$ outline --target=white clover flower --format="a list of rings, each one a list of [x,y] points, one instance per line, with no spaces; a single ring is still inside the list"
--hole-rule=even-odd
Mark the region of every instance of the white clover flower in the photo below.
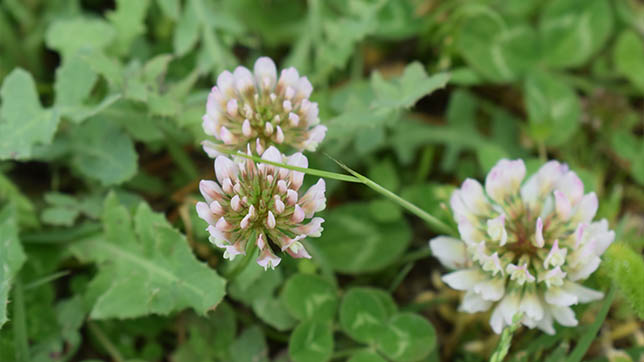
[[[274,268],[282,260],[274,254],[272,246],[278,247],[295,258],[311,258],[301,242],[306,236],[317,237],[321,236],[323,219],[319,217],[313,217],[315,213],[324,209],[326,205],[325,190],[325,181],[321,179],[300,197],[298,193],[304,178],[303,173],[243,159],[232,160],[225,156],[218,156],[215,160],[215,170],[217,181],[201,180],[200,190],[206,201],[197,203],[196,207],[199,217],[208,222],[209,239],[214,245],[225,249],[224,258],[232,260],[237,254],[245,254],[248,241],[255,242],[261,254],[256,262],[265,268]],[[306,168],[309,160],[299,152],[289,157],[284,156],[275,147],[271,146],[261,155],[264,160]],[[305,219],[311,219],[308,223],[304,224]]]
[[[260,155],[271,145],[287,145],[299,151],[314,151],[325,136],[327,128],[319,123],[318,112],[318,104],[309,100],[313,87],[306,77],[300,77],[296,69],[292,67],[282,70],[278,80],[275,63],[269,57],[259,57],[255,63],[253,72],[242,66],[238,66],[233,73],[225,71],[218,76],[217,85],[213,87],[207,101],[206,113],[203,117],[203,128],[205,133],[216,138],[217,142],[206,141],[202,143],[205,151],[213,158],[221,154],[217,150],[217,146],[245,152],[247,144],[251,144],[253,151]]]
[[[530,328],[536,327],[549,334],[554,334],[553,319],[563,326],[575,326],[578,322],[570,306],[603,298],[603,293],[582,286],[581,282],[597,269],[601,256],[614,239],[615,233],[609,229],[607,220],[593,221],[598,205],[597,196],[592,192],[584,195],[584,187],[579,177],[564,164],[554,161],[548,162],[522,184],[526,171],[523,160],[503,160],[498,162],[487,176],[484,187],[475,180],[466,179],[460,188],[453,192],[450,202],[462,240],[441,236],[432,239],[429,244],[434,255],[448,268],[457,270],[443,276],[443,281],[454,289],[466,291],[459,309],[471,313],[493,309],[490,320],[491,327],[497,333],[512,322],[513,316],[518,312],[523,312],[522,324]]]

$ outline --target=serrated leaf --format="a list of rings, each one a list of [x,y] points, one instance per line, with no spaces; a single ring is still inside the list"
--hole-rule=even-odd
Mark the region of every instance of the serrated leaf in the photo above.
[[[22,266],[26,259],[21,243],[18,236],[18,222],[15,208],[11,203],[0,209],[0,248],[2,251],[0,254],[0,329],[7,320],[7,311],[8,299],[14,278]]]
[[[288,311],[297,319],[304,320],[331,321],[335,315],[338,303],[337,293],[335,287],[328,281],[320,276],[308,274],[294,274],[286,283],[282,292],[281,298]]]
[[[82,48],[95,49],[103,49],[112,42],[115,35],[115,30],[109,23],[101,19],[81,18],[73,18],[71,19],[59,20],[55,22],[47,29],[45,42],[49,48],[56,50],[66,57],[73,55],[77,51]]]
[[[546,63],[554,67],[564,68],[582,65],[596,52],[604,45],[610,35],[614,21],[612,7],[607,0],[559,0],[550,2],[543,8],[539,25],[539,29],[542,55]]]
[[[19,68],[12,71],[4,80],[0,89],[0,97],[2,101],[2,107],[0,115],[0,159],[26,159],[30,157],[33,145],[50,143],[56,131],[60,119],[57,111],[44,109],[40,103],[33,78],[31,74]]]
[[[280,299],[270,296],[264,296],[252,301],[252,309],[259,318],[267,324],[279,331],[286,331],[292,329],[297,322],[286,309],[283,303]]]
[[[95,118],[86,122],[74,130],[73,137],[75,152],[72,161],[72,165],[87,178],[99,181],[105,185],[119,184],[129,179],[135,175],[137,168],[137,156],[132,139],[117,126],[104,118]]]
[[[289,354],[294,362],[322,362],[327,361],[331,358],[333,351],[333,330],[331,321],[318,321],[311,320],[300,323],[292,333],[289,342]]]
[[[108,12],[106,16],[113,25],[116,31],[115,46],[118,53],[123,54],[127,52],[131,46],[134,39],[138,36],[144,33],[146,28],[144,22],[149,4],[149,0],[138,0],[134,1],[128,0],[116,0],[116,11]]]
[[[410,242],[411,234],[410,228],[405,219],[400,219],[394,222],[381,223],[374,220],[369,213],[364,212],[369,204],[353,203],[334,208],[329,213],[324,225],[325,229],[321,237],[310,241],[325,257],[336,271],[343,273],[355,274],[375,271],[385,267],[399,257]]]
[[[644,93],[644,73],[640,70],[644,69],[644,46],[642,37],[632,30],[624,30],[618,37],[613,53],[613,59],[617,71],[635,85],[639,89]]]
[[[180,10],[180,1],[178,0],[157,0],[157,2],[159,6],[165,15],[174,20],[178,18]]]
[[[553,75],[542,72],[533,72],[527,79],[524,86],[526,102],[526,107],[530,123],[530,131],[533,137],[537,140],[553,146],[560,145],[568,140],[578,128],[581,111],[581,106],[578,97],[573,89],[560,79]]]
[[[371,107],[378,109],[384,109],[388,111],[394,111],[409,108],[415,104],[420,98],[446,85],[449,79],[449,74],[445,73],[440,73],[429,76],[422,65],[416,61],[406,66],[401,76],[390,80],[384,80],[378,71],[372,74],[371,85],[377,98],[372,102]]]
[[[151,314],[160,314],[165,315],[187,308],[191,308],[203,315],[219,303],[225,292],[225,280],[218,276],[216,272],[195,258],[190,249],[184,236],[170,226],[163,215],[155,213],[145,204],[139,204],[133,217],[118,201],[115,195],[111,194],[106,200],[103,215],[103,225],[106,233],[100,238],[82,241],[70,247],[73,253],[83,261],[97,263],[99,271],[95,280],[103,280],[95,290],[98,296],[90,314],[94,319],[119,318],[133,318]]]
[[[8,178],[0,172],[0,201],[7,201],[15,206],[20,227],[30,228],[37,227],[39,223],[36,214],[36,209],[32,202],[24,195],[21,192],[15,184]]]

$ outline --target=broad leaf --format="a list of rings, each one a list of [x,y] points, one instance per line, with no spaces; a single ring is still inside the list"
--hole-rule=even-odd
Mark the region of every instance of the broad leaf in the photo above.
[[[223,297],[225,282],[216,272],[195,258],[190,249],[184,236],[170,226],[163,215],[155,213],[145,204],[139,204],[133,217],[125,207],[120,205],[115,195],[111,194],[106,200],[103,214],[104,236],[80,242],[71,246],[72,251],[81,261],[98,263],[99,272],[89,288],[98,296],[89,316],[96,319],[115,318],[132,318],[152,314],[167,314],[191,307],[198,313],[204,315],[207,311],[216,307]]]
[[[534,72],[527,79],[524,86],[526,101],[526,107],[530,123],[530,132],[535,139],[553,146],[560,145],[567,141],[579,127],[581,108],[580,102],[574,90],[563,81],[555,76],[544,72]]]
[[[596,52],[604,45],[610,35],[613,26],[614,18],[611,4],[606,0],[558,0],[548,2],[542,12],[539,26],[541,50],[546,63],[555,67],[565,68],[582,65]]]
[[[333,351],[333,330],[331,321],[318,321],[310,320],[301,323],[292,333],[289,342],[289,354],[294,362],[322,362],[327,361],[331,358]]]
[[[335,315],[338,303],[337,293],[334,286],[331,283],[319,276],[307,274],[295,274],[285,284],[281,297],[288,311],[296,318],[300,320],[308,320],[331,321]]]
[[[34,145],[50,143],[56,131],[60,119],[56,110],[45,110],[40,103],[33,78],[30,73],[18,68],[13,71],[4,79],[0,93],[2,101],[2,108],[0,114],[0,159],[26,159],[30,157]]]
[[[641,71],[644,69],[644,46],[642,36],[631,30],[626,30],[621,33],[618,38],[613,53],[613,58],[617,71],[630,81],[644,93],[644,72]]]

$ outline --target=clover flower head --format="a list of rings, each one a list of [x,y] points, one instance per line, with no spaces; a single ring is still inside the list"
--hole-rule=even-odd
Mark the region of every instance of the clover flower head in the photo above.
[[[536,327],[549,334],[554,334],[553,320],[564,326],[575,326],[578,322],[570,306],[603,298],[603,293],[582,286],[581,282],[597,269],[600,263],[600,257],[613,241],[615,235],[605,219],[593,221],[599,203],[594,192],[584,194],[584,186],[579,177],[564,164],[556,161],[549,161],[523,183],[527,171],[522,160],[502,160],[498,162],[487,175],[484,186],[472,179],[466,179],[460,188],[453,192],[450,202],[461,239],[440,236],[430,240],[430,249],[444,266],[456,270],[443,276],[442,280],[452,288],[465,291],[460,310],[471,313],[493,309],[489,324],[497,334],[506,326],[511,324],[513,316],[518,312],[523,312],[522,324],[530,328]]]
[[[218,76],[217,85],[213,87],[208,97],[206,109],[202,125],[205,133],[216,138],[216,142],[204,141],[203,148],[213,158],[221,154],[217,150],[217,146],[232,150],[245,151],[248,143],[252,145],[252,150],[260,156],[270,145],[287,145],[299,151],[314,151],[326,135],[327,127],[320,125],[318,104],[309,100],[313,88],[307,77],[301,77],[294,67],[283,69],[278,79],[275,63],[269,57],[260,57],[255,62],[253,72],[242,66],[238,66],[233,72],[225,71]]]
[[[200,190],[206,201],[197,203],[196,207],[199,217],[208,223],[209,240],[216,246],[225,249],[224,258],[233,260],[237,254],[245,254],[248,241],[256,243],[260,253],[257,263],[266,269],[276,267],[282,260],[272,251],[276,247],[296,258],[311,258],[301,241],[307,237],[317,237],[321,236],[323,219],[319,217],[313,217],[315,213],[324,209],[326,205],[325,190],[325,181],[321,179],[300,197],[299,191],[303,183],[304,173],[290,170],[241,158],[233,160],[220,154],[214,161],[217,181],[203,180],[200,184]],[[262,155],[263,160],[301,167],[308,167],[308,159],[300,153],[296,153],[289,157],[284,156],[275,147],[271,146]]]

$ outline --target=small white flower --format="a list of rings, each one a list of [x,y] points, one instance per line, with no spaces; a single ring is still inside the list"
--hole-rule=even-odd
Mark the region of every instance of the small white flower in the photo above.
[[[554,335],[553,321],[565,326],[577,326],[577,320],[570,306],[603,298],[603,293],[586,288],[579,284],[597,269],[601,261],[600,257],[616,236],[609,228],[607,220],[593,221],[598,205],[594,192],[584,194],[583,182],[564,164],[554,161],[547,162],[536,173],[525,180],[526,168],[522,160],[500,160],[487,175],[484,188],[475,180],[467,179],[451,196],[450,203],[462,240],[440,236],[429,241],[432,252],[446,267],[456,270],[443,276],[442,280],[452,288],[465,291],[460,310],[471,313],[493,309],[490,321],[491,328],[497,333],[510,324],[516,312],[523,312],[522,324],[530,328],[537,328]]]

